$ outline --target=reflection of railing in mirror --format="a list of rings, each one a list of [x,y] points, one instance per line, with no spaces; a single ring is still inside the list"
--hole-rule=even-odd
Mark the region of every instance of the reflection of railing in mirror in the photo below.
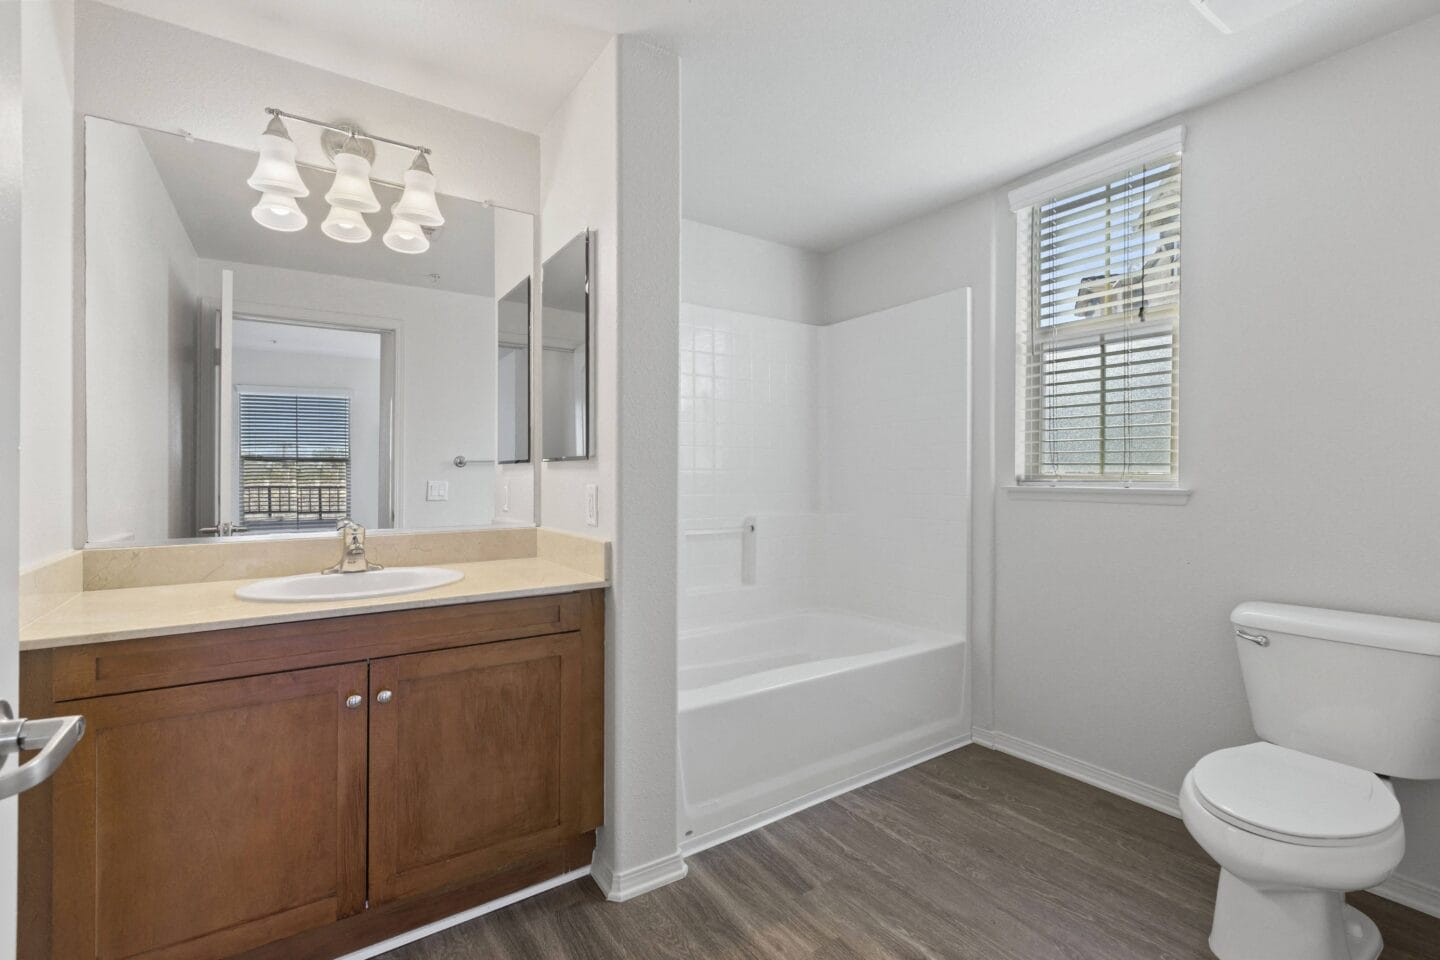
[[[311,486],[279,485],[247,485],[242,491],[241,517],[244,523],[255,531],[280,529],[331,529],[334,523],[348,516],[349,486]]]

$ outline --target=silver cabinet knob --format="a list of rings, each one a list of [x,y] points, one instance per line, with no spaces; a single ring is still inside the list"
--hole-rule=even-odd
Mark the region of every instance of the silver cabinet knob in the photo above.
[[[383,704],[391,702],[393,698],[393,692],[388,689],[382,689],[377,693],[376,698],[377,702]]]
[[[350,709],[357,709],[363,704],[364,698],[358,694],[350,694],[345,701],[345,706]]]

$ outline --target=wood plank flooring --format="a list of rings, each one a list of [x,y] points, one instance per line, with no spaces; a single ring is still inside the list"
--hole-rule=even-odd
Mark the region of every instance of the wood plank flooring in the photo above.
[[[1009,756],[972,745],[857,790],[693,857],[688,878],[624,904],[607,903],[587,878],[390,952],[382,960],[861,960],[900,958],[941,960],[1208,960],[1207,938],[1218,869],[1190,838],[1181,821]],[[1366,893],[1351,899],[1378,923],[1387,944],[1382,960],[1440,959],[1440,921]]]

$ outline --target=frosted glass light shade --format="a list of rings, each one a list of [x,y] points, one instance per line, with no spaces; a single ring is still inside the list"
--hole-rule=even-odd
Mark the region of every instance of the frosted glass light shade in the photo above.
[[[272,117],[270,124],[259,139],[259,158],[254,171],[246,182],[250,187],[264,194],[272,194],[295,198],[308,196],[309,191],[298,171],[296,164],[296,148],[279,117]]]
[[[384,244],[390,249],[398,253],[415,255],[426,252],[431,244],[420,225],[401,216],[397,204],[394,211],[391,223],[383,237]]]
[[[416,156],[413,166],[404,174],[404,193],[394,209],[394,214],[420,226],[435,227],[443,225],[444,221],[437,204],[436,195],[436,180],[423,153]]]
[[[360,243],[370,240],[372,233],[363,216],[357,211],[337,206],[332,206],[329,214],[321,225],[322,232],[327,236],[337,241],[349,243]]]
[[[257,223],[269,229],[284,232],[292,232],[301,230],[308,224],[308,218],[299,207],[294,197],[268,192],[263,194],[260,200],[252,209],[252,216]]]
[[[335,180],[324,198],[332,206],[363,213],[377,212],[381,206],[370,183],[370,163],[365,157],[352,153],[340,152],[333,157],[336,168]]]

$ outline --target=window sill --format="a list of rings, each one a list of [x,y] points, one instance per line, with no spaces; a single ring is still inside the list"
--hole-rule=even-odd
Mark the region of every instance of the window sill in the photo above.
[[[1023,500],[1047,500],[1114,503],[1123,502],[1178,506],[1187,503],[1192,492],[1189,488],[1170,486],[1128,486],[1109,485],[1028,483],[1007,485],[1003,488],[1009,498]]]

